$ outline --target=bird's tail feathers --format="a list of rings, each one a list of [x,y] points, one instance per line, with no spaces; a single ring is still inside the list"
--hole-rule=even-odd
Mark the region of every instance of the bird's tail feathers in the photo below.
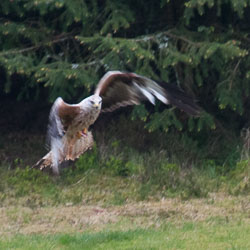
[[[42,158],[36,163],[31,167],[42,170],[40,171],[49,170],[47,169],[52,170],[54,174],[58,175],[59,173],[60,168],[61,164],[65,161],[67,161],[66,156],[69,144],[68,143],[68,142],[64,140],[64,137],[62,140],[58,138],[53,138],[51,142],[51,150]],[[87,134],[87,135],[82,137],[76,141],[73,145],[70,160],[74,160],[78,158],[85,152],[93,147],[94,142],[92,134],[89,130]]]
[[[33,168],[38,169],[42,171],[48,168],[48,167],[51,168],[52,162],[52,158],[51,151],[49,152],[42,158],[34,164],[31,168]]]

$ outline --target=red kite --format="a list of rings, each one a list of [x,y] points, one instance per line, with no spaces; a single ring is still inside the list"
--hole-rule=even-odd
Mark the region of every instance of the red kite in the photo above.
[[[51,109],[49,118],[48,135],[50,152],[37,163],[33,166],[42,169],[45,167],[51,166],[55,174],[59,174],[59,164],[67,160],[74,160],[87,150],[93,146],[93,138],[91,132],[88,131],[89,126],[95,122],[101,112],[112,111],[120,107],[140,104],[140,101],[147,100],[155,105],[155,98],[166,104],[172,104],[176,106],[191,115],[196,116],[200,114],[200,109],[195,103],[192,98],[176,87],[170,86],[166,84],[166,88],[161,86],[156,82],[143,76],[132,73],[126,73],[118,71],[109,71],[100,80],[93,95],[83,99],[80,103],[71,105],[64,102],[61,97],[57,98]]]

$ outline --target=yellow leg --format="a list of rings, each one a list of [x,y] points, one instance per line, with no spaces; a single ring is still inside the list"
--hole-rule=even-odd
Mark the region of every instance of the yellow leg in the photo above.
[[[88,132],[87,128],[85,128],[81,131],[78,131],[76,135],[79,140],[82,136],[86,136]]]
[[[86,136],[88,132],[88,129],[84,128],[82,131],[78,131],[76,134],[76,137],[79,139],[81,139],[82,136]]]
[[[87,128],[84,128],[82,131],[83,134],[86,135],[87,135],[88,131]]]
[[[81,131],[78,131],[77,133],[77,137],[79,140],[82,136],[82,135]]]

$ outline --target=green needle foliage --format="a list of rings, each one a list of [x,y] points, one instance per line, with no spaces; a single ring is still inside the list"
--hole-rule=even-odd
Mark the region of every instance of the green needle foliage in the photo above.
[[[211,0],[163,0],[159,1],[147,0],[123,0],[119,1],[111,0],[100,1],[74,0],[21,0],[9,1],[5,0],[0,2],[0,69],[2,77],[3,89],[5,93],[17,93],[17,99],[44,99],[42,93],[46,92],[48,97],[47,101],[53,101],[59,95],[69,101],[76,102],[90,94],[102,75],[109,70],[117,70],[132,71],[169,84],[177,84],[193,97],[199,100],[199,105],[205,110],[200,118],[194,118],[183,117],[183,113],[173,109],[163,111],[160,105],[156,105],[156,113],[150,115],[143,106],[137,107],[133,113],[133,117],[139,117],[148,122],[146,126],[149,130],[161,129],[167,131],[171,126],[179,130],[185,129],[197,131],[217,128],[218,123],[232,124],[235,129],[241,125],[236,120],[246,121],[249,114],[250,75],[249,38],[248,32],[250,27],[250,0],[223,0],[219,1]]]

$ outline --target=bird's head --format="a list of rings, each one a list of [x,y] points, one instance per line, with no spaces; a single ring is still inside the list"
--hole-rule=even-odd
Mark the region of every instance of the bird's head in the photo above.
[[[102,102],[102,98],[98,95],[93,95],[88,98],[88,103],[91,107],[96,109],[99,110],[101,109]]]

